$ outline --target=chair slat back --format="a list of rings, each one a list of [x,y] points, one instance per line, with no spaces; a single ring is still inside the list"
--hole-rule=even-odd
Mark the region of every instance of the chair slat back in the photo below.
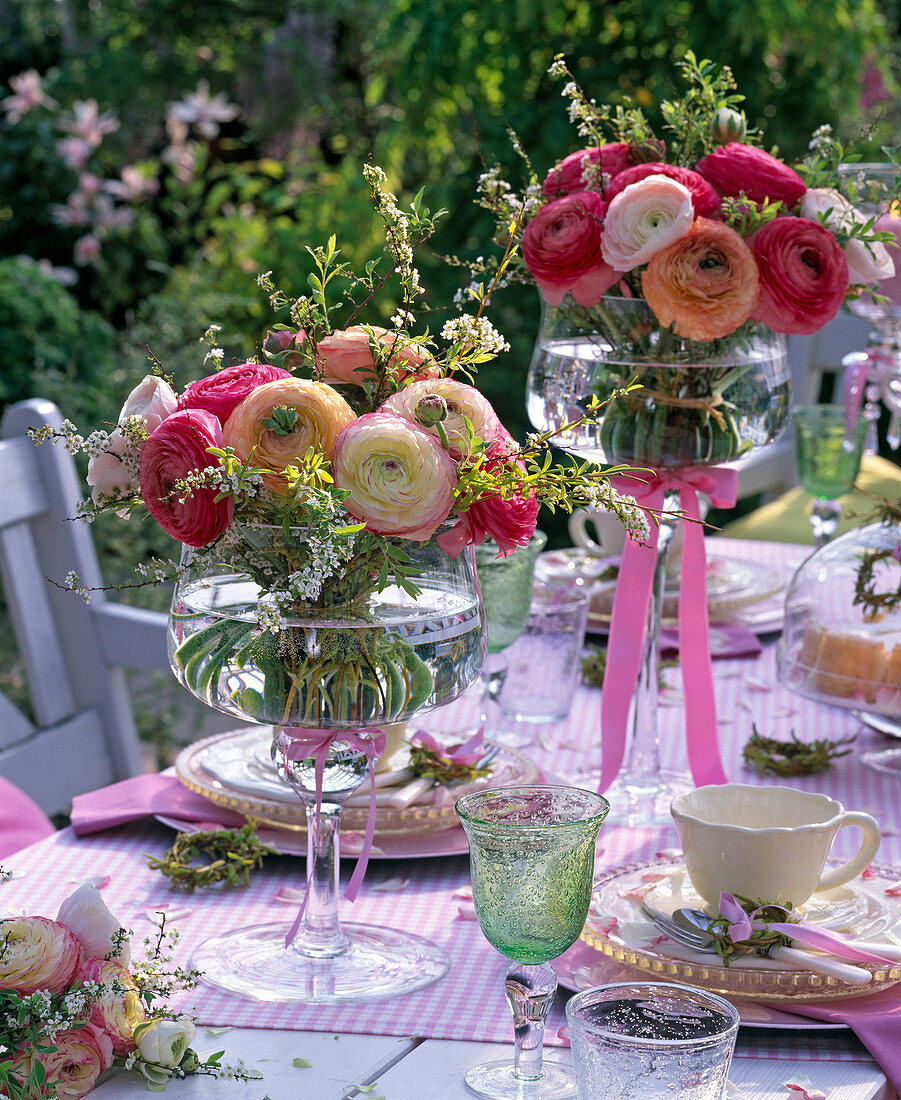
[[[94,594],[90,605],[63,587],[68,572],[75,571],[87,587],[99,587],[102,582],[89,526],[73,519],[81,493],[81,481],[74,461],[64,448],[47,443],[37,447],[24,435],[28,427],[63,425],[59,410],[49,401],[36,399],[11,406],[3,416],[0,449],[0,573],[7,610],[28,681],[32,715],[30,719],[7,698],[0,705],[4,733],[0,740],[0,773],[22,787],[49,814],[66,808],[74,795],[143,771],[141,752],[118,654],[110,657],[96,611],[107,603],[102,592]],[[162,667],[165,653],[165,617],[160,615],[143,624],[152,654],[145,667]],[[127,632],[127,608],[119,628]]]

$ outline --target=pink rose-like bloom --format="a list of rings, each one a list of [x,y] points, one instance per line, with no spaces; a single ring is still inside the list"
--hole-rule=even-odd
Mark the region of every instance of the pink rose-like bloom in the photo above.
[[[164,379],[153,375],[148,375],[133,389],[126,399],[120,411],[117,423],[122,424],[126,418],[137,415],[143,418],[147,435],[151,434],[168,416],[175,412],[178,406],[178,399],[171,387]]]
[[[397,380],[402,381],[408,378],[420,379],[437,376],[437,367],[428,351],[416,344],[403,344],[398,348],[398,334],[378,326],[355,325],[343,330],[337,330],[317,344],[316,367],[319,380],[328,384],[350,384],[359,385],[376,377],[373,343],[388,350],[383,363],[395,371]]]
[[[436,394],[443,398],[447,407],[447,417],[441,422],[448,439],[450,454],[455,459],[460,459],[468,446],[469,437],[465,427],[464,418],[469,421],[476,436],[486,442],[507,438],[507,433],[490,403],[477,389],[451,378],[414,382],[390,397],[380,406],[380,411],[393,413],[418,424],[416,412],[420,400],[427,395]],[[422,424],[435,438],[441,440],[437,428]]]
[[[549,172],[543,184],[543,192],[545,196],[552,199],[586,189],[585,169],[587,165],[596,172],[599,166],[601,172],[611,177],[615,177],[633,163],[634,151],[629,143],[620,142],[605,144],[599,147],[581,149],[569,155]]]
[[[179,408],[203,409],[213,414],[223,426],[237,406],[255,389],[261,385],[283,378],[291,377],[290,372],[280,367],[265,364],[245,363],[232,366],[189,384],[178,401]]]
[[[789,334],[810,334],[817,331],[836,315],[849,287],[848,265],[844,253],[833,235],[820,224],[805,218],[787,216],[776,218],[755,232],[748,241],[756,259],[760,277],[760,299],[751,317],[779,332]]]
[[[84,883],[61,903],[56,920],[67,927],[81,943],[87,959],[104,958],[112,953],[115,941],[121,938],[116,935],[121,929],[121,923],[110,911],[96,887],[88,883]],[[127,939],[120,939],[116,960],[127,967],[130,960],[130,947]]]
[[[569,290],[577,303],[586,306],[596,304],[607,290],[620,279],[621,273],[614,270],[604,259],[601,249],[601,227],[604,217],[604,203],[595,191],[581,191],[544,204],[523,231],[522,251],[523,259],[545,298],[550,304],[559,305]]]
[[[853,206],[841,193],[829,188],[813,188],[808,190],[802,200],[799,212],[801,216],[824,224],[831,230],[850,229],[856,224],[864,224],[870,219]],[[849,270],[849,279],[852,284],[868,284],[888,278],[895,274],[895,264],[885,245],[877,241],[866,243],[858,238],[850,238],[844,242],[843,247]]]
[[[720,211],[720,198],[713,186],[697,172],[684,167],[657,162],[652,162],[632,166],[619,173],[605,190],[604,197],[608,203],[629,185],[636,183],[651,175],[663,175],[675,180],[687,188],[691,194],[693,210],[696,217],[710,217]]]
[[[59,994],[67,989],[83,957],[81,944],[72,932],[62,924],[47,918],[37,916],[6,919],[0,922],[0,940],[5,941],[5,949],[0,958],[0,988],[12,989],[23,996],[41,990]]]
[[[499,557],[506,557],[516,549],[527,545],[535,530],[540,505],[532,492],[524,497],[517,492],[507,499],[498,494],[485,496],[470,505],[451,529],[438,536],[438,544],[454,558],[468,545],[479,545],[490,537],[500,548]],[[493,471],[506,464],[522,470],[522,464],[511,457],[502,444],[490,451],[486,463],[486,470]]]
[[[696,166],[697,172],[712,183],[723,195],[737,196],[742,192],[754,203],[781,201],[790,210],[800,201],[806,190],[806,186],[802,178],[792,169],[762,149],[737,142],[730,142],[700,160]]]
[[[420,426],[392,413],[378,411],[360,416],[339,434],[335,447],[332,471],[337,487],[350,492],[343,505],[350,514],[367,525],[372,532],[423,541],[431,537],[450,512],[457,475],[455,463],[434,436]]]
[[[140,468],[140,493],[151,515],[170,536],[190,546],[201,546],[213,541],[229,526],[234,512],[234,501],[230,495],[216,502],[216,490],[209,488],[196,489],[182,500],[174,488],[175,482],[194,472],[216,464],[215,459],[206,452],[209,447],[223,447],[222,429],[216,417],[204,410],[179,410],[166,419],[150,436],[142,448]]]
[[[98,958],[91,958],[83,963],[76,973],[75,979],[76,983],[93,982],[107,986],[109,990],[93,1003],[89,1022],[109,1037],[115,1055],[124,1055],[135,1049],[134,1033],[136,1026],[145,1020],[146,1013],[139,989],[131,974],[119,962]],[[112,988],[114,982],[122,992],[114,992]]]
[[[657,253],[687,234],[691,227],[694,215],[690,190],[676,180],[662,175],[651,175],[627,187],[613,198],[605,212],[602,253],[607,263],[618,271],[628,271],[647,263]]]
[[[55,1096],[60,1100],[77,1100],[92,1091],[100,1074],[112,1066],[113,1056],[112,1043],[106,1034],[89,1023],[83,1028],[72,1028],[58,1031],[52,1041],[55,1050],[44,1052],[27,1051],[16,1059],[12,1069],[15,1076],[24,1083],[37,1060],[44,1068],[46,1082],[55,1086]],[[45,1096],[47,1092],[43,1091],[38,1095]]]

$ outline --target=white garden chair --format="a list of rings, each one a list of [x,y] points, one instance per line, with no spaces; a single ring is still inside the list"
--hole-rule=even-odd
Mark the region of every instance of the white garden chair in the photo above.
[[[35,445],[25,434],[27,427],[63,424],[59,409],[46,399],[32,399],[9,407],[0,428],[0,574],[7,611],[24,666],[32,710],[30,717],[0,693],[0,773],[25,791],[49,814],[65,809],[75,795],[142,772],[142,755],[126,688],[123,667],[169,671],[165,640],[166,615],[119,604],[96,592],[88,605],[78,595],[57,587],[73,569],[90,588],[102,584],[89,526],[71,520],[82,494],[82,482],[72,458],[60,445]]]

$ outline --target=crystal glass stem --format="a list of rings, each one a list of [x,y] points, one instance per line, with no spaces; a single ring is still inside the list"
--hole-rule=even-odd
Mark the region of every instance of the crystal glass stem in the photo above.
[[[814,545],[818,549],[826,545],[835,535],[842,512],[841,504],[835,500],[816,500],[813,505],[810,518],[814,539]]]
[[[341,931],[338,918],[339,854],[339,830],[343,803],[324,804],[317,814],[315,800],[305,799],[308,831],[307,855],[308,893],[307,904],[299,931],[291,945],[292,949],[307,957],[334,958],[347,952],[350,943]]]
[[[546,1018],[557,988],[557,979],[554,969],[547,963],[536,965],[526,965],[514,963],[507,970],[505,980],[505,994],[513,1015],[515,1044],[513,1076],[525,1083],[539,1081],[543,1075],[542,1066],[544,1034]]]

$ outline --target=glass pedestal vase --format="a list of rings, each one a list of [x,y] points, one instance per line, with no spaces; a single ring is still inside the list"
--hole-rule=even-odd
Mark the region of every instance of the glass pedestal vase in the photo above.
[[[646,479],[666,486],[665,502],[657,518],[661,521],[641,658],[632,703],[626,752],[614,785],[604,791],[611,804],[611,820],[626,820],[633,824],[669,823],[669,802],[677,791],[692,782],[687,772],[665,775],[660,772],[657,710],[660,624],[668,550],[673,522],[681,522],[679,496],[670,490],[684,478],[714,467],[722,469],[778,439],[787,424],[790,406],[790,378],[785,339],[763,325],[748,323],[732,335],[708,342],[686,341],[661,326],[643,298],[606,297],[593,307],[579,307],[568,295],[558,307],[542,302],[542,321],[528,377],[527,407],[531,421],[538,431],[558,430],[585,415],[593,399],[604,400],[630,386],[629,392],[613,398],[590,423],[565,430],[554,442],[579,458],[646,471]]]
[[[279,606],[276,622],[271,615],[271,597],[254,568],[254,555],[211,561],[209,553],[186,555],[187,568],[176,588],[169,619],[169,659],[180,682],[199,699],[222,712],[275,727],[272,755],[280,776],[304,802],[308,824],[307,874],[297,895],[304,900],[299,921],[245,927],[211,938],[196,951],[191,961],[209,983],[259,1001],[312,1004],[365,1002],[421,989],[440,978],[450,964],[443,950],[418,935],[360,924],[341,925],[337,919],[340,821],[345,800],[366,780],[384,737],[381,727],[404,722],[453,700],[477,679],[485,654],[485,633],[471,550],[452,560],[433,542],[409,544],[418,596],[392,583],[378,592],[359,590],[352,603],[313,607]],[[264,552],[270,567],[292,568],[290,540],[280,531],[272,533]],[[346,895],[352,899],[358,873]]]

